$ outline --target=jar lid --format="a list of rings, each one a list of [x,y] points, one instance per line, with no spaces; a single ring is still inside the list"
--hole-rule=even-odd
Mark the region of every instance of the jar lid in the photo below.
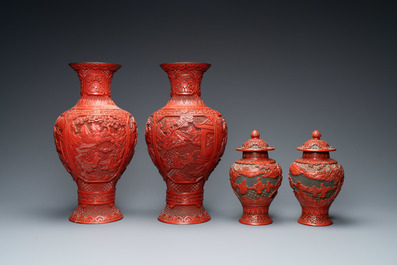
[[[251,139],[247,140],[241,147],[236,148],[237,151],[267,151],[274,150],[275,148],[271,146],[268,145],[264,140],[260,139],[259,140],[260,134],[257,130],[253,130],[251,133]]]
[[[317,152],[325,152],[334,151],[337,149],[334,147],[329,145],[326,141],[322,140],[320,140],[321,134],[318,130],[316,130],[312,132],[312,135],[313,139],[311,139],[305,142],[303,146],[296,147],[298,148],[296,149],[302,151]]]

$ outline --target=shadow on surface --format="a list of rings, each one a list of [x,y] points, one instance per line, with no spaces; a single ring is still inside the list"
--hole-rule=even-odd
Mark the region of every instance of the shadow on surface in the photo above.
[[[297,221],[298,217],[292,216],[283,216],[277,214],[277,213],[275,214],[269,214],[270,217],[273,221],[272,225],[273,224],[277,225],[282,224],[290,224],[297,223]]]
[[[350,217],[339,215],[330,215],[331,220],[332,218],[333,224],[333,225],[342,226],[347,226],[356,225],[362,223],[363,223],[364,220],[356,218],[357,219],[354,219]]]
[[[69,221],[70,216],[76,208],[76,207],[72,206],[60,208],[55,208],[52,206],[53,207],[29,209],[25,211],[25,214],[27,214],[31,217],[28,218],[32,218],[38,220],[55,220],[59,221],[60,220],[65,221]]]
[[[119,208],[123,214],[124,216],[124,218],[131,218],[129,217],[139,218],[148,219],[148,218],[157,220],[158,216],[160,213],[162,209],[152,209],[134,208]]]

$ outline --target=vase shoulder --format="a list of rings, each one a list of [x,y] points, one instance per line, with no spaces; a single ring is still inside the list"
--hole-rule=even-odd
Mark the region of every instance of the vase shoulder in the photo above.
[[[92,110],[97,109],[121,109],[109,98],[92,98],[82,97],[72,109],[74,110],[79,109],[88,109]]]
[[[199,116],[204,116],[211,120],[224,119],[222,115],[219,112],[204,105],[193,106],[189,105],[181,107],[179,105],[178,107],[170,106],[167,105],[162,108],[154,112],[151,116],[153,118],[157,118],[167,116],[184,116],[188,117]]]

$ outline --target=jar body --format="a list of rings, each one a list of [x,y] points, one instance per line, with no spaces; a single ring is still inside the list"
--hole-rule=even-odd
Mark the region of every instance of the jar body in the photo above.
[[[240,201],[243,207],[243,214],[239,221],[244,224],[251,225],[264,225],[272,223],[272,219],[268,216],[268,210],[271,203],[277,194],[277,190],[281,184],[282,178],[282,170],[279,164],[274,160],[266,158],[267,159],[244,159],[238,160],[230,167],[230,180],[232,188],[234,192]]]
[[[318,158],[312,156],[318,156],[314,153],[312,154],[305,154],[303,158],[299,159],[292,163],[289,169],[289,182],[292,189],[302,208],[302,213],[298,221],[299,223],[314,226],[327,226],[332,224],[332,221],[329,217],[328,211],[332,203],[340,191],[344,180],[344,172],[342,166],[338,164],[335,160],[329,158],[329,154],[325,154]]]

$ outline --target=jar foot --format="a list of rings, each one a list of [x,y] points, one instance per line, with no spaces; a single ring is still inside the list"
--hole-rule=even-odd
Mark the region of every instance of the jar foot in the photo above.
[[[314,207],[302,207],[302,213],[299,219],[298,218],[298,223],[311,226],[328,226],[333,224],[333,223],[329,216],[328,211],[329,207],[316,208]]]
[[[268,214],[268,210],[269,206],[243,206],[243,214],[241,218],[239,220],[240,223],[248,225],[265,225],[270,224],[274,221],[270,218]]]

